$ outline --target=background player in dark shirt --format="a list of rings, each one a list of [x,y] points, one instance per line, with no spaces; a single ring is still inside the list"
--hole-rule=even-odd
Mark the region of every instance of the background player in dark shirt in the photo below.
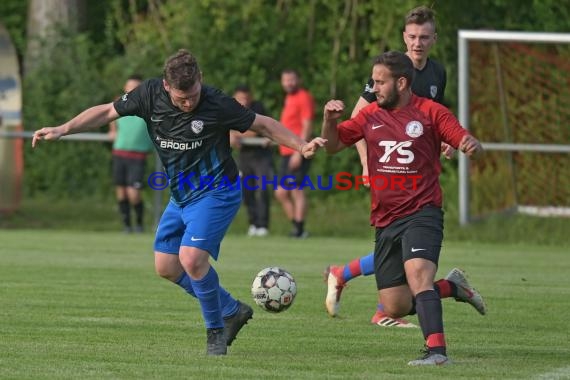
[[[414,67],[414,78],[411,88],[415,95],[431,99],[439,103],[443,103],[446,81],[446,71],[442,65],[428,56],[437,39],[435,14],[433,10],[425,6],[420,6],[409,11],[405,18],[403,34],[403,39],[406,45],[406,55],[412,60]],[[327,295],[325,301],[327,312],[333,317],[337,315],[340,307],[340,298],[343,290],[347,283],[353,279],[362,275],[366,276],[374,273],[372,252],[367,255],[350,260],[346,265],[332,265],[326,268],[324,273],[327,284]],[[384,312],[382,304],[379,302],[370,323],[385,327],[418,327],[405,320],[389,318]],[[354,117],[368,104],[376,102],[376,95],[373,90],[374,82],[370,79],[353,110],[350,117]],[[367,177],[368,171],[366,145],[364,141],[359,141],[356,145],[361,160],[363,175]],[[454,152],[453,148],[446,143],[442,143],[442,151],[447,158],[451,158]]]
[[[238,176],[237,167],[231,156],[229,130],[235,129],[241,132],[251,129],[281,144],[291,147],[307,158],[313,157],[318,147],[324,145],[324,139],[318,138],[308,143],[291,133],[276,120],[257,114],[241,105],[234,99],[209,86],[202,85],[202,74],[195,58],[187,50],[181,50],[166,60],[163,78],[148,79],[130,93],[124,94],[118,101],[89,108],[71,120],[57,127],[43,128],[34,133],[32,147],[40,140],[54,140],[64,135],[76,133],[107,124],[121,116],[132,115],[141,117],[146,121],[149,133],[170,180],[171,197],[158,226],[154,245],[156,273],[177,284],[199,300],[207,332],[207,354],[212,355],[224,355],[239,331],[253,315],[251,307],[236,300],[220,285],[217,273],[210,264],[210,256],[217,261],[220,244],[241,203],[241,189],[235,182]]]
[[[270,209],[270,190],[264,184],[262,179],[273,178],[273,150],[270,140],[264,138],[260,141],[251,144],[241,138],[256,137],[262,137],[253,131],[248,131],[242,134],[235,132],[231,134],[232,145],[239,149],[238,164],[244,185],[242,189],[244,202],[247,209],[249,226],[248,236],[262,237],[268,235],[269,231]],[[242,105],[261,115],[268,115],[262,102],[254,100],[250,88],[244,84],[235,88],[233,97]]]
[[[377,286],[386,313],[394,319],[417,312],[427,349],[425,357],[409,362],[410,365],[439,365],[448,363],[443,326],[441,298],[454,297],[470,303],[484,314],[486,309],[480,294],[468,284],[460,270],[451,278],[440,280],[434,285],[443,235],[442,195],[439,180],[441,168],[439,161],[441,140],[471,156],[478,156],[482,151],[481,144],[463,128],[447,108],[430,100],[413,95],[411,89],[414,72],[413,64],[408,56],[399,52],[386,52],[374,61],[372,75],[377,101],[364,108],[356,117],[336,125],[344,110],[344,103],[335,99],[325,104],[322,136],[327,139],[326,148],[328,153],[335,153],[363,139],[367,144],[369,174],[371,172],[371,224],[376,227],[374,263]]]
[[[403,33],[403,39],[406,46],[406,54],[413,62],[415,75],[412,85],[412,91],[416,96],[429,98],[443,105],[446,82],[446,72],[443,65],[429,57],[430,52],[437,39],[435,13],[430,7],[420,6],[409,11],[405,18],[405,23]],[[355,117],[362,108],[377,100],[373,91],[373,80],[370,79],[352,112],[351,117]],[[363,175],[367,175],[366,152],[364,142],[359,142],[356,146],[359,152],[363,169]],[[450,157],[454,153],[446,146],[442,147],[446,156]]]

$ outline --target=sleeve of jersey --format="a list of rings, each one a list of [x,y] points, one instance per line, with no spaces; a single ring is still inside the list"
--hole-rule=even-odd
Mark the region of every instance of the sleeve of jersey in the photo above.
[[[373,103],[376,99],[376,95],[372,92],[371,91],[374,85],[374,81],[370,78],[366,85],[364,90],[361,95],[361,97],[367,101],[369,103]]]
[[[442,67],[442,80],[441,97],[441,101],[438,103],[442,104],[446,104],[445,101],[445,92],[447,81],[447,75],[446,71],[444,67]]]
[[[265,107],[262,102],[258,101],[254,101],[250,106],[251,110],[258,114],[266,116],[268,115],[268,113],[265,108]]]
[[[311,94],[306,93],[306,95],[303,99],[303,101],[301,107],[301,116],[302,120],[313,120],[314,116],[314,111],[315,107],[313,98],[309,95]]]
[[[228,129],[232,129],[244,132],[250,128],[254,121],[256,116],[255,112],[243,106],[233,98],[225,96],[221,100],[221,114],[219,121],[222,126]]]
[[[145,109],[143,100],[148,96],[148,82],[145,81],[140,85],[132,91],[123,95],[113,103],[115,109],[120,116],[138,116],[145,119]]]
[[[364,138],[363,129],[366,120],[361,111],[355,118],[343,122],[337,125],[338,136],[340,141],[345,145],[348,146],[352,145]]]
[[[442,140],[457,149],[463,137],[469,134],[469,132],[461,126],[459,122],[452,112],[445,107],[437,103],[433,102],[430,111],[431,117],[437,127]]]

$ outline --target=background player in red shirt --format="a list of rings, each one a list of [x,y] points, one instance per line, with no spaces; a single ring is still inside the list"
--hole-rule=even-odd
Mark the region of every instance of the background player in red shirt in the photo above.
[[[297,238],[305,238],[307,234],[304,228],[307,210],[307,201],[304,189],[298,188],[304,177],[308,174],[309,166],[309,161],[293,150],[285,146],[280,146],[280,153],[282,157],[279,172],[279,185],[275,191],[275,196],[280,203],[287,217],[293,223],[293,229],[290,236]],[[281,83],[286,95],[280,121],[289,130],[301,138],[310,137],[312,133],[312,123],[314,116],[314,102],[310,93],[301,86],[300,76],[295,70],[287,69],[282,72]],[[287,175],[296,179],[282,183]]]
[[[472,157],[482,154],[481,143],[462,128],[452,113],[445,107],[428,99],[415,96],[411,90],[414,74],[414,66],[406,53],[388,52],[379,56],[374,62],[372,74],[377,101],[364,108],[355,118],[336,124],[345,109],[342,101],[332,100],[325,105],[322,137],[329,139],[325,146],[329,153],[335,153],[364,138],[367,146],[368,169],[371,177],[371,224],[376,227],[374,263],[377,286],[386,313],[393,319],[416,313],[426,342],[426,355],[408,363],[412,365],[439,365],[448,363],[443,325],[441,298],[454,297],[478,305],[482,312],[486,311],[481,295],[464,281],[440,280],[434,284],[443,235],[442,193],[439,183],[440,166],[439,157],[442,140]],[[411,179],[386,186],[373,181],[374,176],[381,178],[403,177]],[[417,182],[410,180],[419,175]]]

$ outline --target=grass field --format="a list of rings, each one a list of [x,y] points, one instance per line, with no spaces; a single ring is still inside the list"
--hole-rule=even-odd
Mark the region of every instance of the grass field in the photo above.
[[[470,378],[475,379],[570,378],[570,252],[564,247],[555,247],[446,243],[442,255],[440,276],[455,266],[463,267],[488,301],[489,314],[482,318],[469,305],[443,300],[449,354],[455,365],[439,368],[409,368],[406,363],[417,356],[423,343],[419,330],[381,328],[368,323],[376,305],[373,277],[357,279],[346,290],[339,319],[327,318],[323,304],[325,287],[320,274],[327,263],[340,263],[370,250],[371,242],[363,239],[315,238],[295,242],[284,238],[251,239],[230,235],[223,244],[220,264],[215,264],[224,286],[240,299],[252,304],[249,287],[255,273],[267,265],[281,265],[297,278],[299,292],[294,305],[281,315],[269,314],[257,308],[253,319],[238,336],[227,357],[205,357],[205,333],[197,302],[178,288],[153,274],[152,235],[130,236],[109,232],[76,232],[29,230],[0,231],[0,379],[52,378],[57,379],[107,379],[111,378],[150,379],[237,379],[279,378],[286,379],[355,379]]]

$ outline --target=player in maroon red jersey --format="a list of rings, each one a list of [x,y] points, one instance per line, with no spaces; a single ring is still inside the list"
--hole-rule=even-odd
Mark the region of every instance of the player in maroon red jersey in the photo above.
[[[414,73],[412,61],[402,52],[386,52],[374,60],[372,75],[377,101],[364,108],[355,118],[336,124],[345,109],[343,101],[331,100],[325,105],[322,136],[328,140],[325,146],[329,153],[336,153],[362,139],[366,140],[369,172],[371,180],[371,224],[376,227],[376,238],[374,264],[377,287],[386,313],[393,319],[416,313],[426,342],[426,356],[408,363],[412,365],[439,365],[448,363],[443,326],[441,298],[452,297],[479,304],[484,314],[485,306],[479,293],[465,282],[443,279],[434,285],[443,235],[442,193],[439,183],[440,166],[439,157],[442,141],[472,157],[482,154],[481,143],[462,128],[453,114],[445,107],[428,99],[413,95],[411,89]],[[388,178],[395,175],[415,178],[415,181],[399,181],[398,186],[375,185],[373,177]]]
[[[409,11],[405,17],[403,35],[403,40],[406,46],[406,54],[411,59],[414,66],[414,78],[411,88],[413,94],[431,99],[443,105],[444,94],[447,80],[445,68],[441,64],[430,57],[430,52],[437,40],[436,23],[436,16],[434,10],[425,6],[419,6]],[[374,252],[370,253],[351,260],[344,265],[328,265],[324,272],[324,279],[327,284],[327,291],[325,301],[326,310],[330,316],[334,317],[338,315],[340,307],[340,299],[344,289],[350,281],[360,276],[374,275]],[[394,319],[387,316],[380,301],[371,319],[371,323],[383,327],[419,327],[403,319]],[[352,111],[351,117],[356,116],[362,108],[376,101],[376,95],[373,91],[374,82],[371,77]],[[365,142],[362,140],[355,144],[362,164],[362,175],[368,176],[367,154]],[[447,143],[442,143],[442,152],[446,158],[451,158],[455,151]]]

